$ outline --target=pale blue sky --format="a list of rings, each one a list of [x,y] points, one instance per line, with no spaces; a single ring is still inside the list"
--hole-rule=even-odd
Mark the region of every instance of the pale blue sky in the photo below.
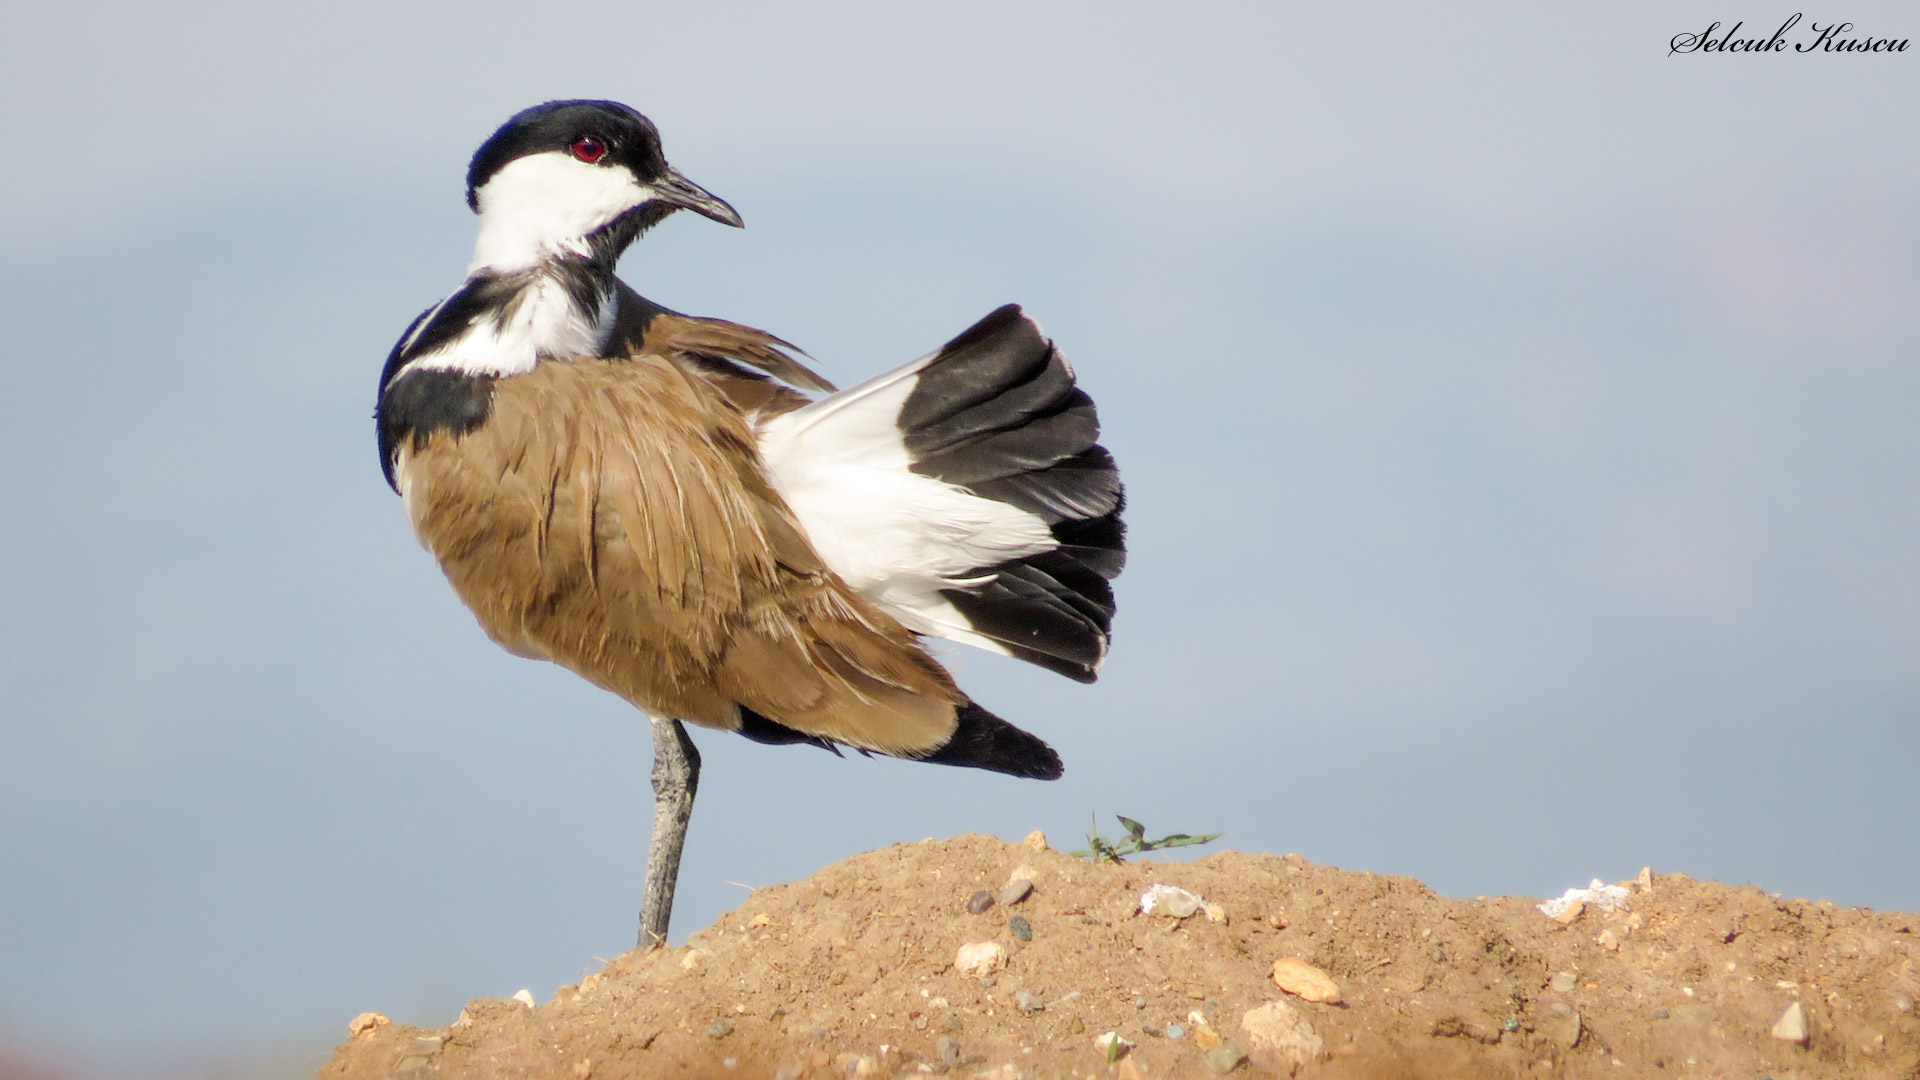
[[[1920,911],[1920,423],[1919,55],[1666,56],[1668,38],[1720,18],[1771,28],[1795,9],[1683,4],[1279,8],[1272,4],[668,5],[331,5],[298,13],[209,4],[35,6],[0,41],[0,343],[11,406],[0,447],[0,1046],[76,1062],[76,1076],[147,1075],[159,1053],[179,1070],[309,1068],[361,1009],[440,1025],[469,997],[548,992],[631,945],[650,809],[648,735],[637,713],[561,671],[499,653],[456,603],[380,478],[368,415],[383,354],[413,314],[456,285],[473,237],[460,189],[467,155],[512,110],[555,96],[613,96],[652,115],[674,163],[744,213],[744,232],[685,216],[649,235],[622,273],[663,304],[761,325],[802,345],[842,384],[917,356],[1004,300],[1023,301],[1075,361],[1129,482],[1133,547],[1108,675],[1092,689],[956,647],[950,656],[974,696],[1057,746],[1068,775],[1053,785],[712,737],[674,925],[681,936],[765,885],[875,846],[967,831],[1074,839],[1096,811],[1360,870],[1418,876],[1447,894],[1546,894],[1648,865],[1840,902]],[[1910,4],[1852,5],[1806,17],[1920,37]]]

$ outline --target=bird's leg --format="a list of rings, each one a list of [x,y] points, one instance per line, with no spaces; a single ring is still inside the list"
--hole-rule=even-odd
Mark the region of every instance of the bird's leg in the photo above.
[[[682,852],[698,783],[700,755],[679,720],[654,718],[651,723],[654,743],[654,762],[651,777],[656,803],[653,829],[647,864],[638,943],[641,948],[665,945]]]

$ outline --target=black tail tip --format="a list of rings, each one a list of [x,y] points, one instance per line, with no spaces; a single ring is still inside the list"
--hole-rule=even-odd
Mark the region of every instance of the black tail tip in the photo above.
[[[933,763],[980,768],[1024,778],[1047,780],[1058,779],[1064,771],[1057,753],[1042,740],[1010,724],[972,702],[960,707],[955,733],[946,744],[920,760]]]
[[[1016,303],[1008,303],[994,310],[942,346],[939,352],[948,353],[960,351],[1013,331],[1027,320],[1020,305]],[[1044,338],[1039,338],[1037,327],[1033,335],[1044,345]]]

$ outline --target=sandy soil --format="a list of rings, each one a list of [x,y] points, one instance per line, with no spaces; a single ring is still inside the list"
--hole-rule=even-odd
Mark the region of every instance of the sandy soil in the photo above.
[[[629,953],[534,1008],[513,1000],[474,1000],[452,1026],[428,1031],[365,1016],[318,1075],[329,1080],[452,1077],[618,1080],[637,1077],[846,1078],[946,1074],[968,1078],[1284,1076],[1331,1077],[1920,1078],[1920,916],[1835,907],[1661,873],[1629,886],[1628,901],[1608,911],[1592,904],[1568,923],[1541,914],[1534,898],[1445,899],[1414,880],[1316,867],[1300,857],[1219,853],[1191,863],[1092,863],[1029,844],[966,836],[864,853],[797,883],[765,888],[681,947]],[[1338,1002],[1313,1002],[1275,985],[1273,964],[1286,956],[1327,976]],[[1139,912],[1141,893],[1156,883],[1184,888],[1212,905],[1185,918]],[[976,891],[1000,892],[1017,873],[1035,886],[1023,900],[969,912]],[[995,943],[1000,964],[987,976],[962,971],[961,948]],[[1777,1037],[1773,1030],[1796,1002],[1808,1030],[1804,1043]],[[1095,1041],[1109,1031],[1126,1041],[1110,1053]]]

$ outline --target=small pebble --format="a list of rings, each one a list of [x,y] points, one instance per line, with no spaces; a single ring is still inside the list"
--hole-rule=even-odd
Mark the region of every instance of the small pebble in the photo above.
[[[1069,1033],[1077,1035],[1084,1033],[1085,1027],[1083,1020],[1077,1015],[1070,1019],[1067,1026]]]
[[[942,1035],[936,1042],[936,1060],[941,1064],[950,1068],[957,1066],[960,1059],[957,1043],[952,1037]]]
[[[1549,986],[1554,992],[1561,993],[1571,992],[1577,986],[1577,979],[1574,973],[1566,971],[1555,972],[1550,981]]]
[[[1142,894],[1139,901],[1139,911],[1144,914],[1160,914],[1184,919],[1200,911],[1204,903],[1201,897],[1184,889],[1163,884],[1154,884]]]
[[[1296,957],[1287,956],[1277,959],[1273,964],[1271,978],[1280,989],[1311,1002],[1326,1004],[1341,1004],[1342,998],[1338,985],[1326,972]]]
[[[1165,1036],[1170,1039],[1178,1039],[1184,1037],[1185,1033],[1185,1029],[1181,1024],[1175,1023],[1170,1023],[1165,1029]]]
[[[988,941],[965,944],[957,951],[954,966],[957,972],[964,977],[977,977],[990,975],[1004,965],[1006,953],[1003,947],[997,942]]]
[[[354,1017],[347,1027],[352,1036],[359,1036],[375,1030],[390,1023],[388,1016],[373,1012],[364,1012]]]
[[[1016,1009],[1022,1012],[1033,1013],[1045,1010],[1045,1004],[1035,995],[1024,989],[1020,989],[1014,995],[1013,1001]]]
[[[1581,1042],[1584,1032],[1583,1022],[1579,1013],[1563,1006],[1540,1021],[1540,1029],[1563,1053],[1570,1051]]]
[[[1788,1005],[1781,1017],[1771,1029],[1772,1038],[1804,1046],[1809,1042],[1810,1033],[1804,1010],[1800,1002],[1794,1001]]]
[[[1031,850],[1042,853],[1048,849],[1048,843],[1045,834],[1040,830],[1034,830],[1023,839],[1022,843]]]
[[[1142,1025],[1142,1029],[1143,1033],[1156,1038],[1163,1037],[1163,1033],[1160,1028],[1150,1025]]]
[[[1266,1065],[1269,1061],[1285,1066],[1288,1075],[1323,1057],[1326,1045],[1300,1011],[1284,1000],[1275,1000],[1248,1011],[1241,1016],[1240,1025],[1248,1038],[1248,1049]]]
[[[1021,916],[1015,916],[1009,920],[1008,928],[1012,936],[1024,942],[1032,941],[1032,930],[1028,920]]]
[[[1033,884],[1029,879],[1021,878],[1012,881],[1001,889],[997,899],[1002,906],[1011,906],[1017,904],[1028,897],[1033,892]]]
[[[1204,1053],[1203,1060],[1207,1068],[1215,1074],[1223,1075],[1233,1071],[1246,1061],[1246,1054],[1231,1042],[1224,1042]]]
[[[1228,915],[1224,906],[1216,903],[1207,903],[1203,909],[1208,922],[1224,924],[1228,922]]]
[[[1109,1031],[1097,1037],[1094,1041],[1096,1046],[1109,1061],[1117,1060],[1136,1044],[1120,1036],[1117,1032]]]
[[[984,989],[990,989],[996,985],[997,980],[993,975],[985,976],[980,979],[980,986]]]
[[[1664,1020],[1670,1017],[1669,1011],[1664,1009],[1656,1009],[1651,1013],[1651,1018],[1655,1020]]]
[[[967,902],[966,906],[969,913],[976,915],[982,914],[994,905],[996,899],[989,891],[982,889],[973,893]]]
[[[724,1037],[733,1031],[733,1024],[728,1020],[722,1018],[711,1021],[708,1027],[708,1034],[715,1039]]]
[[[529,1008],[534,1008],[536,1004],[534,999],[530,990],[523,988],[512,995],[512,1000],[520,1003]]]

